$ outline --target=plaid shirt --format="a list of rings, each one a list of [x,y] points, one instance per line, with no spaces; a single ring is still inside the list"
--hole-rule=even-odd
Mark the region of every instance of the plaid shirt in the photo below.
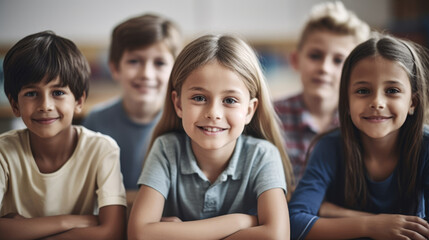
[[[330,127],[321,131],[318,128],[313,122],[313,118],[307,108],[305,107],[302,94],[300,94],[277,101],[274,104],[275,109],[281,121],[286,145],[286,149],[292,165],[296,183],[297,185],[304,173],[306,165],[306,152],[311,142],[316,135],[339,126],[338,112],[336,112]]]

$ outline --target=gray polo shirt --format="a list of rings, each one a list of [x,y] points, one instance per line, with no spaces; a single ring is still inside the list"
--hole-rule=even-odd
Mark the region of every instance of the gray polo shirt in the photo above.
[[[160,192],[166,199],[163,216],[176,216],[185,221],[203,219],[233,213],[257,214],[257,199],[260,194],[269,189],[280,188],[286,192],[286,184],[280,155],[278,149],[268,141],[244,135],[238,138],[234,152],[226,169],[222,172],[214,183],[210,182],[198,166],[196,159],[192,151],[190,139],[185,133],[169,133],[157,138],[146,161],[138,182],[139,185],[146,185]]]

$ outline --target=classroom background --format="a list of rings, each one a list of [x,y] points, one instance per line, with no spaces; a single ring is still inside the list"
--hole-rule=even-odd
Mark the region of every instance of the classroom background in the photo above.
[[[199,36],[210,33],[229,33],[238,35],[250,43],[257,51],[274,100],[300,92],[301,86],[298,77],[288,63],[288,55],[294,48],[302,27],[312,6],[325,0],[158,0],[75,0],[71,1],[59,0],[0,0],[0,133],[15,128],[24,126],[13,115],[3,89],[3,79],[2,62],[7,50],[20,39],[30,34],[46,30],[50,30],[75,42],[90,63],[92,72],[89,95],[83,113],[75,117],[75,124],[79,122],[94,105],[120,96],[118,85],[111,78],[107,63],[110,35],[114,26],[128,18],[146,13],[160,14],[176,22],[181,29],[186,43]],[[374,29],[388,32],[400,37],[404,37],[429,47],[429,0],[342,0],[346,8],[353,11]]]

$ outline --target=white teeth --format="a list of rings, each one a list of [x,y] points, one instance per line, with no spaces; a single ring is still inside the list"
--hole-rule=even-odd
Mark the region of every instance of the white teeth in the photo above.
[[[208,127],[204,127],[204,130],[210,132],[218,132],[223,130],[220,128]]]

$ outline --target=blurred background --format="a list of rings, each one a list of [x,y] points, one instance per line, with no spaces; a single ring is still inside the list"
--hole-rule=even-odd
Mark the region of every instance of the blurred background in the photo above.
[[[274,99],[284,97],[300,91],[300,82],[288,63],[289,52],[295,48],[295,44],[308,13],[313,5],[325,1],[319,0],[156,0],[75,0],[71,1],[61,0],[0,0],[0,133],[21,126],[14,117],[3,90],[3,82],[2,62],[5,54],[18,40],[30,34],[45,30],[52,30],[57,34],[74,41],[90,62],[92,73],[90,91],[83,115],[77,116],[76,123],[96,104],[119,96],[120,90],[111,78],[107,65],[107,50],[109,45],[111,31],[115,25],[129,18],[146,13],[160,14],[176,22],[182,30],[186,43],[201,35],[209,33],[236,33],[250,43],[258,52]],[[374,29],[386,31],[398,36],[410,39],[427,47],[429,46],[429,0],[343,0],[345,7],[354,12]]]

